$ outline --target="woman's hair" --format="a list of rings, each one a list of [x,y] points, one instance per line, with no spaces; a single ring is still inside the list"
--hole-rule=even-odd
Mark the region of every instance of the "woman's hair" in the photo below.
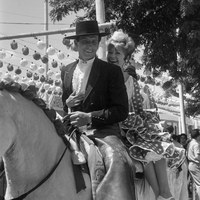
[[[191,132],[191,138],[192,138],[196,139],[200,134],[199,129],[193,129]]]
[[[188,139],[186,134],[185,133],[181,133],[183,134],[180,134],[180,138],[185,138],[187,140]]]
[[[112,36],[111,36],[107,42],[107,46],[108,50],[110,48],[116,47],[115,48],[119,47],[123,52],[125,56],[125,59],[129,58],[133,52],[135,48],[135,44],[132,38],[127,35],[129,34],[125,34],[121,29],[119,30],[114,32]]]

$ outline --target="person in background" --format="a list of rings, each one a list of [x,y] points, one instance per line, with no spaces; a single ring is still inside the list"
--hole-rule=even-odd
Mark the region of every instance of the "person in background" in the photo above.
[[[189,172],[194,182],[195,188],[196,188],[196,192],[199,200],[200,198],[200,133],[199,129],[193,129],[191,133],[191,140],[188,144],[187,146],[187,150],[188,168]]]
[[[170,185],[170,190],[175,198],[175,200],[188,200],[189,193],[188,190],[188,166],[187,159],[185,159],[185,161],[178,167],[171,168],[169,167],[167,168],[169,187]],[[166,131],[169,132],[171,135],[171,139],[175,146],[179,148],[183,148],[183,147],[179,142],[179,136],[174,134],[173,135],[174,129],[175,128],[171,125],[166,126]],[[169,162],[170,164],[170,161]],[[167,164],[168,166],[168,163]]]
[[[172,141],[178,145],[179,146],[181,146],[180,142],[179,144],[179,139],[178,135],[172,134],[171,137]]]
[[[155,100],[152,95],[150,91],[150,89],[148,85],[144,85],[143,89],[142,87],[140,92],[143,98],[143,109],[157,109],[157,106]]]
[[[151,107],[150,103],[150,99],[148,95],[145,91],[144,87],[142,87],[140,91],[141,96],[142,94],[143,102],[143,109],[150,109]]]
[[[188,139],[186,134],[184,133],[183,133],[179,135],[179,141],[181,145],[182,143],[182,146],[186,149],[187,149]]]
[[[121,69],[116,65],[104,61],[100,59],[96,55],[101,37],[108,35],[106,32],[100,32],[97,21],[81,21],[76,24],[76,35],[66,37],[66,39],[74,39],[74,43],[77,49],[79,58],[74,62],[62,68],[61,76],[63,87],[63,93],[62,98],[66,119],[68,116],[70,122],[69,126],[75,127],[79,134],[83,133],[88,135],[98,146],[102,155],[106,170],[105,176],[96,189],[95,200],[134,200],[135,196],[132,178],[133,174],[129,156],[125,146],[120,139],[120,131],[119,122],[125,119],[128,115],[128,99]],[[97,180],[91,180],[92,183]]]
[[[121,134],[125,136],[129,143],[129,152],[132,158],[136,160],[141,161],[144,165],[145,176],[152,188],[155,194],[156,200],[174,200],[170,191],[168,183],[166,167],[166,163],[165,159],[168,153],[164,151],[166,150],[162,147],[163,141],[167,146],[171,146],[172,149],[176,147],[170,142],[164,142],[166,140],[164,134],[161,133],[163,128],[158,119],[156,113],[148,112],[144,112],[142,104],[142,98],[139,91],[140,91],[139,85],[137,81],[137,75],[134,66],[131,65],[130,60],[132,54],[135,48],[135,44],[133,40],[126,34],[121,30],[117,30],[119,31],[114,32],[112,36],[107,43],[107,58],[108,62],[119,65],[123,73],[128,96],[129,104],[129,110],[130,114],[128,118],[121,123],[122,130],[125,131]],[[184,156],[183,149],[180,150],[182,151],[178,153],[178,157],[177,161],[182,162]],[[163,137],[158,136],[158,134],[163,135]],[[161,151],[157,149],[162,149]]]
[[[178,140],[179,142],[186,151],[186,157],[187,155],[187,147],[190,141],[190,139],[188,139],[187,134],[183,133],[181,135],[180,133]],[[191,176],[188,170],[187,172],[188,186],[188,192],[191,193],[192,193],[191,190],[190,186],[190,182],[192,182]],[[185,161],[187,164],[187,170],[188,168],[188,162],[187,160]]]

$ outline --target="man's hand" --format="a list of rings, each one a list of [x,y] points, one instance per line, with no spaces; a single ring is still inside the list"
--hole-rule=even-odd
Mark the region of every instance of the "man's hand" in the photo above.
[[[74,112],[70,113],[70,118],[71,124],[77,127],[79,127],[90,124],[91,122],[91,113],[86,113],[78,111],[76,112]]]
[[[75,92],[73,92],[68,98],[66,101],[66,104],[68,108],[71,108],[77,106],[81,103],[81,100],[82,102],[84,98],[84,94],[75,95]]]

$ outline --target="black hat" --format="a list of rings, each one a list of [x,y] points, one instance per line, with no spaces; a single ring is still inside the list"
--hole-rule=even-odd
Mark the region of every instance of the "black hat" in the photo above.
[[[81,36],[96,35],[98,35],[102,37],[110,34],[111,33],[104,32],[100,32],[99,29],[97,21],[80,21],[82,22],[77,22],[76,25],[76,35],[68,36],[64,38],[71,39],[75,39]]]

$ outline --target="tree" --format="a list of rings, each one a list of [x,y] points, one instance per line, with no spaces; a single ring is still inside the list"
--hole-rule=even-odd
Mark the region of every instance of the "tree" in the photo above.
[[[193,115],[200,114],[200,102],[199,98],[200,90],[200,11],[200,1],[196,0],[116,0],[105,1],[106,13],[106,21],[115,20],[118,28],[121,28],[131,35],[138,46],[143,45],[144,47],[143,63],[147,69],[153,72],[155,70],[158,72],[169,71],[169,73],[173,82],[181,82],[184,86],[186,92],[191,95],[191,99],[186,99],[188,102],[186,113],[189,115]],[[85,10],[85,18],[95,19],[95,4],[94,0],[71,0],[67,1],[63,0],[50,0],[50,4],[52,8],[50,15],[53,20],[60,20],[71,12],[76,12],[82,9]],[[195,104],[195,109],[189,108]],[[175,90],[171,89],[173,94]]]

